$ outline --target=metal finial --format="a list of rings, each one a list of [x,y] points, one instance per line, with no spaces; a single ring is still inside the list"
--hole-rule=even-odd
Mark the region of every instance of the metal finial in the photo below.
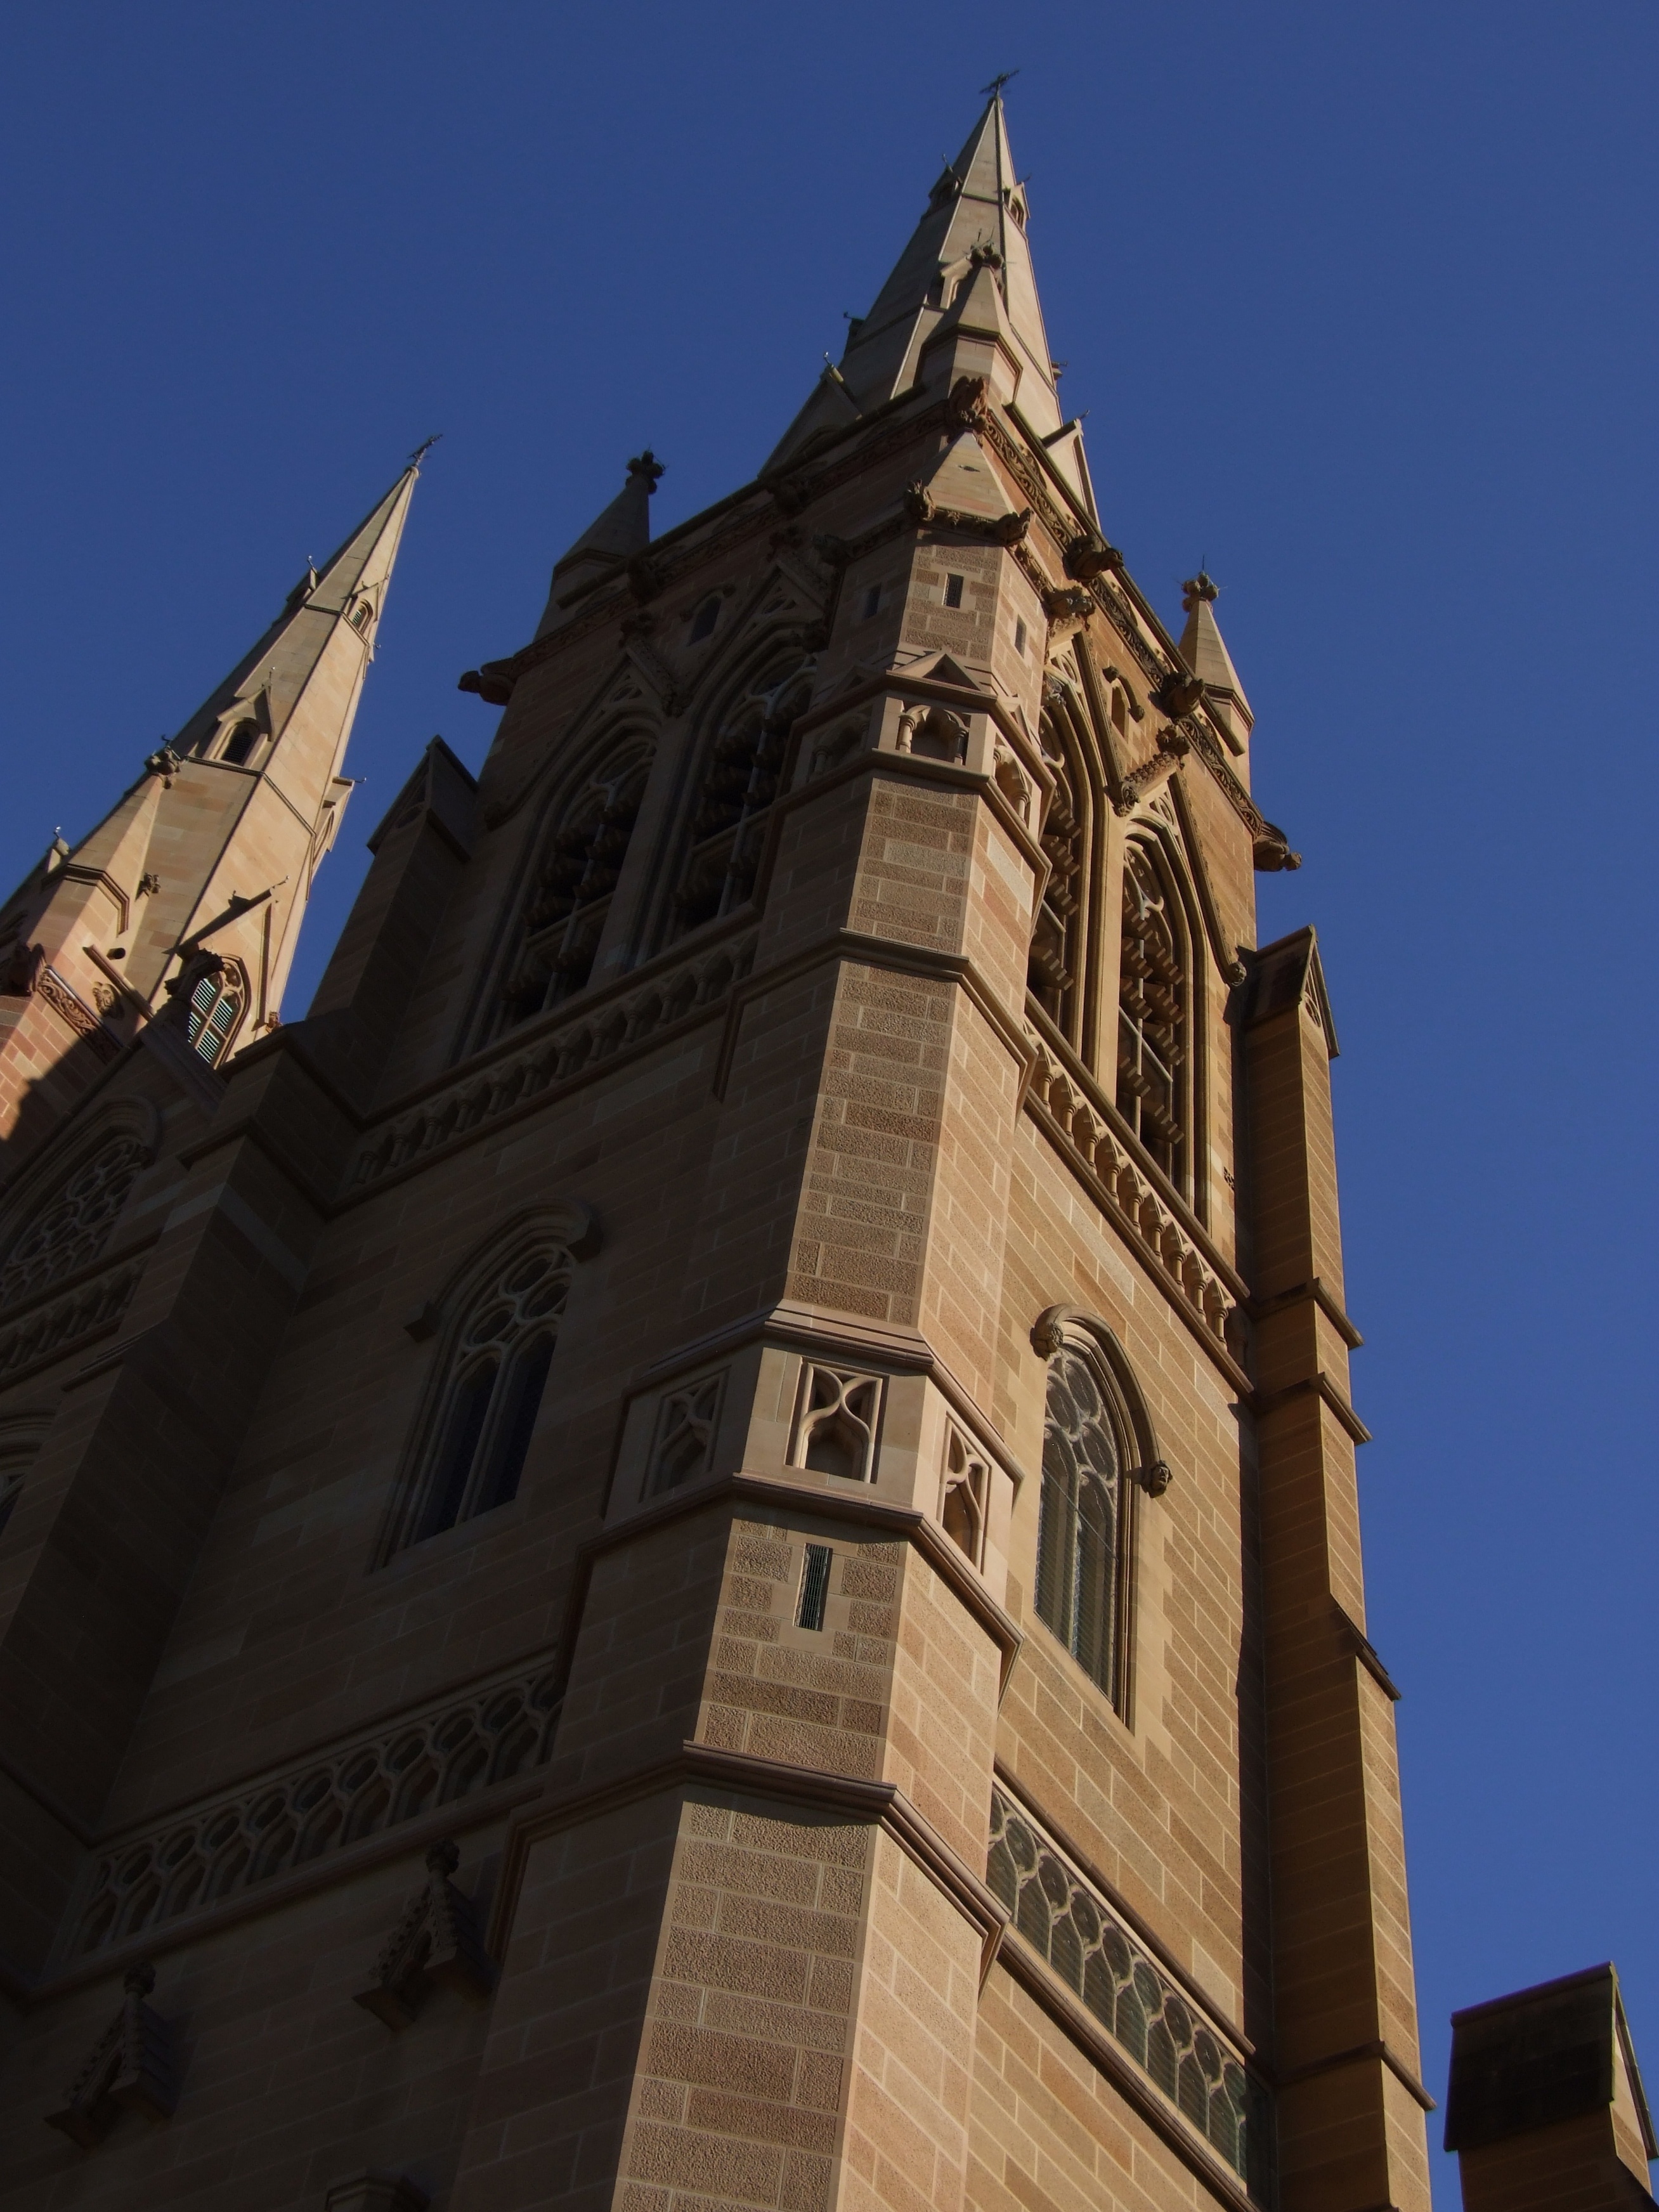
[[[982,96],[1000,97],[1004,86],[1020,73],[1018,69],[997,74],[988,85],[981,88]]]
[[[423,441],[408,457],[408,466],[417,466],[423,457],[441,438],[443,434],[432,434]]]

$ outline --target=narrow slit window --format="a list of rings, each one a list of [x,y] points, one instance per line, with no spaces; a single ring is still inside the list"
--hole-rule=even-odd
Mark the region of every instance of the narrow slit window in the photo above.
[[[878,584],[871,586],[866,590],[864,599],[862,618],[866,621],[872,618],[878,612],[881,603],[882,586]]]
[[[811,1544],[806,1546],[796,1622],[798,1626],[812,1631],[821,1631],[824,1624],[833,1551],[832,1547]]]
[[[1016,621],[1014,636],[1015,651],[1022,657],[1025,654],[1027,641],[1027,626],[1022,618]]]
[[[957,574],[948,574],[945,580],[945,604],[947,608],[959,608],[963,603],[964,583],[963,576]]]
[[[692,643],[702,642],[712,635],[717,625],[720,609],[720,599],[716,596],[711,596],[703,601],[696,611],[690,626],[689,641]]]

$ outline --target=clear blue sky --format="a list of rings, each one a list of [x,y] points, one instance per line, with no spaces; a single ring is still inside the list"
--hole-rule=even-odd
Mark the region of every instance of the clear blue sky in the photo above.
[[[15,881],[53,832],[81,833],[432,429],[444,432],[418,492],[350,763],[368,780],[323,879],[289,1014],[301,1011],[362,871],[362,840],[434,729],[476,763],[496,717],[454,690],[456,673],[526,639],[554,557],[619,485],[623,459],[647,441],[667,460],[659,528],[746,480],[880,280],[994,70],[1018,67],[1009,107],[1052,343],[1087,429],[1107,528],[1168,620],[1200,556],[1225,588],[1218,611],[1255,708],[1257,794],[1308,859],[1300,875],[1262,879],[1262,936],[1318,924],[1344,1048],[1336,1079],[1358,1404],[1377,1437],[1362,1455],[1373,1638],[1397,1675],[1427,2080],[1442,2089],[1450,2008],[1612,1956],[1659,2088],[1659,1913],[1654,1711],[1653,896],[1656,69],[1654,4],[1298,4],[706,6],[56,4],[8,10],[4,27],[7,779],[0,875]]]

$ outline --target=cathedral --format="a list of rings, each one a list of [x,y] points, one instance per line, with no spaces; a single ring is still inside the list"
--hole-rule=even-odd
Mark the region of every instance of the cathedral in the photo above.
[[[1200,573],[1167,627],[1110,540],[1043,334],[1025,198],[994,93],[875,299],[750,483],[657,537],[651,453],[555,567],[536,635],[459,680],[501,720],[478,778],[434,738],[368,838],[373,864],[307,1017],[281,1018],[296,934],[352,791],[345,756],[416,484],[413,463],[79,844],[57,841],[0,914],[0,2174],[17,2212],[1426,2212],[1430,2196],[1389,1671],[1367,1637],[1332,1113],[1336,1030],[1313,929],[1258,945],[1253,878],[1298,860],[1252,796],[1252,712]],[[1612,2036],[1616,1984],[1571,1999]],[[1633,2060],[1619,2157],[1635,2182]]]

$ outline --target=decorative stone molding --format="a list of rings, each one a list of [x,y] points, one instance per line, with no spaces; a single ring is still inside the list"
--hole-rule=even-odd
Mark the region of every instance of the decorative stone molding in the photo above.
[[[665,1394],[659,1404],[645,1491],[647,1495],[666,1492],[694,1480],[708,1471],[718,1425],[728,1370],[723,1369]]]
[[[155,1987],[155,1972],[149,1963],[138,1963],[125,1972],[123,2005],[89,2055],[60,2110],[47,2115],[46,2122],[86,2149],[95,2146],[109,2131],[125,2108],[155,2123],[172,2116],[176,2102],[172,2028],[144,2002]]]
[[[143,1271],[141,1264],[129,1262],[38,1308],[0,1334],[0,1389],[8,1387],[32,1370],[50,1364],[111,1331],[118,1322],[137,1290]]]
[[[377,1961],[374,1981],[353,1999],[394,2033],[410,2026],[433,1987],[448,1988],[477,2002],[487,1999],[495,1984],[495,1971],[484,1949],[472,1902],[450,1880],[459,1863],[459,1849],[451,1838],[433,1844],[426,1852],[427,1881],[410,1899]]]
[[[1075,1069],[1066,1067],[1040,1037],[1024,1104],[1074,1170],[1218,1348],[1226,1348],[1229,1322],[1237,1303],[1231,1289],[1110,1124],[1102,1096]]]
[[[1016,1929],[1187,2120],[1257,2195],[1266,2181],[1267,2117],[1264,2097],[1224,2033],[1181,1990],[1028,1814],[997,1788],[993,1794],[987,1882]]]
[[[803,1364],[789,1464],[830,1474],[856,1482],[872,1481],[885,1378],[808,1362]]]
[[[557,1710],[555,1672],[544,1663],[531,1673],[482,1688],[324,1755],[117,1844],[96,1861],[88,1898],[77,1917],[74,1951],[83,1955],[223,1900],[299,1865],[540,1765],[549,1755]]]
[[[562,1091],[592,1074],[600,1063],[647,1042],[688,1015],[721,1005],[752,967],[758,935],[753,933],[713,946],[698,957],[662,972],[626,995],[610,998],[543,1033],[535,1042],[428,1101],[365,1140],[356,1159],[350,1182],[358,1190],[423,1158],[451,1141],[500,1120],[530,1098]]]
[[[110,1035],[99,1015],[49,963],[41,969],[34,983],[34,993],[50,1005],[68,1026],[89,1044],[106,1060],[113,1060],[120,1050],[119,1042]]]
[[[89,1154],[37,1206],[6,1251],[0,1272],[0,1309],[30,1296],[63,1275],[92,1264],[104,1249],[136,1179],[152,1157],[153,1145],[137,1133],[125,1132],[113,1136]]]

